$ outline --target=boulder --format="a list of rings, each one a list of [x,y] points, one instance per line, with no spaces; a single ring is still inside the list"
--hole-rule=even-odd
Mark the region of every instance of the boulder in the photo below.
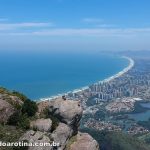
[[[67,142],[72,135],[73,132],[71,128],[67,125],[63,123],[59,123],[58,128],[57,126],[56,131],[55,129],[51,135],[51,137],[53,140],[54,141],[57,143],[59,143],[59,147],[56,148],[59,150],[63,150],[65,147]]]
[[[40,145],[40,143],[44,144],[45,143],[49,143],[51,142],[48,136],[46,136],[43,132],[30,130],[28,131],[23,135],[21,136],[23,137],[20,137],[19,141],[24,141],[25,143],[25,141],[29,143],[34,143],[32,144],[38,143]],[[29,145],[28,150],[52,150],[52,147],[51,146],[30,146]]]
[[[21,106],[22,104],[23,106],[23,102],[19,97],[10,95],[9,97],[11,98],[11,103],[13,104],[17,104]]]
[[[76,137],[76,138],[75,142],[72,143],[67,150],[99,150],[99,146],[96,140],[95,140],[87,133],[78,133]]]
[[[20,137],[19,141],[29,142],[29,145],[33,144],[33,145],[36,144],[40,145],[41,146],[29,146],[27,150],[98,150],[99,148],[98,144],[89,134],[83,133],[78,133],[78,129],[79,125],[82,115],[83,111],[81,105],[79,101],[69,100],[68,101],[64,95],[62,98],[58,98],[54,100],[45,101],[37,103],[38,109],[38,110],[37,114],[38,118],[41,118],[34,121],[31,121],[30,126],[32,130],[27,131]],[[5,92],[1,91],[4,93],[0,93],[0,123],[7,123],[7,122],[11,115],[13,115],[20,107],[23,103],[23,101],[21,101],[19,97],[15,96],[10,93]],[[56,147],[52,147],[52,144],[56,145],[54,146]],[[43,144],[47,146],[42,146]],[[43,118],[48,118],[46,119]]]
[[[17,110],[17,107],[22,105],[23,103],[17,96],[13,96],[8,94],[4,94],[0,93],[0,123],[7,123],[10,116],[14,114]]]
[[[81,105],[79,101],[67,100],[60,98],[57,99],[52,101],[49,101],[49,110],[50,114],[58,118],[58,121],[59,119],[61,123],[62,122],[68,125],[73,129],[75,133],[77,132],[80,120],[82,116],[82,112],[83,112]]]
[[[52,123],[51,119],[47,119],[41,118],[42,119],[38,119],[34,121],[33,120],[30,124],[30,127],[33,129],[35,129],[42,132],[50,132],[51,131]]]
[[[40,114],[44,112],[43,111],[47,108],[48,108],[50,101],[46,100],[47,101],[41,101],[37,103],[38,108],[38,112],[36,113]]]
[[[0,123],[7,123],[8,120],[11,115],[13,115],[13,114],[15,111],[14,107],[9,103],[5,100],[1,99],[0,100]]]

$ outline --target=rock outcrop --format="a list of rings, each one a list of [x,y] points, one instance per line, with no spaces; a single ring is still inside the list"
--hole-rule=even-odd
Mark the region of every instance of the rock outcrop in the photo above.
[[[14,107],[9,103],[6,101],[0,98],[0,123],[7,123],[7,122],[9,118],[15,111]]]
[[[54,147],[49,147],[50,150],[98,150],[99,148],[98,144],[89,134],[85,133],[80,133],[78,132],[78,128],[80,124],[80,120],[82,116],[82,108],[79,101],[67,100],[62,98],[58,98],[58,99],[52,101],[42,102],[38,104],[38,117],[40,118],[30,123],[32,130],[27,131],[20,139],[20,141],[25,140],[29,141],[30,142],[39,142],[37,143],[46,142],[53,142],[58,143],[58,145]],[[45,113],[45,109],[47,113],[46,115],[46,119],[42,118],[41,120],[40,116]],[[74,137],[75,135],[76,139],[73,143],[69,144],[72,137]],[[47,150],[48,147],[41,147],[41,149],[42,150]],[[35,147],[39,150],[40,148],[40,147]]]
[[[51,131],[52,123],[51,119],[47,119],[41,118],[42,119],[38,119],[34,121],[33,120],[30,124],[30,127],[35,130],[37,130],[43,132],[50,132]]]
[[[96,140],[95,140],[87,133],[78,133],[76,137],[76,140],[70,145],[69,150],[99,150],[99,146]]]
[[[12,105],[17,105],[15,104],[22,105],[23,103],[23,102],[19,97],[10,95],[9,97],[10,97]]]
[[[6,91],[5,90],[5,89],[0,88],[0,123],[4,123],[4,124],[8,122],[9,117],[15,113],[17,109],[17,107],[21,106],[23,103],[19,97],[12,95]]]
[[[19,106],[20,104],[20,107],[23,103],[18,97],[6,94],[1,94],[0,92],[0,123],[5,123],[3,124],[7,123],[7,122],[9,118],[9,117],[15,113],[16,109],[15,107]]]
[[[50,143],[51,142],[48,136],[46,136],[43,132],[30,130],[28,131],[21,137],[20,137],[19,141],[23,141],[29,143],[34,143],[32,144],[38,143],[38,145],[46,143]],[[52,147],[50,146],[30,146],[29,145],[28,150],[52,150]]]
[[[0,88],[0,124],[6,124],[9,126],[14,127],[14,130],[18,130],[18,135],[19,133],[20,138],[16,137],[16,141],[27,143],[30,145],[24,149],[33,150],[98,150],[98,144],[89,134],[81,133],[80,134],[78,130],[83,111],[81,105],[79,101],[68,100],[64,97],[49,101],[41,102],[36,104],[29,100],[23,95],[19,93],[14,93],[7,90],[3,88]],[[72,141],[72,137],[76,137],[75,140]],[[36,113],[37,109],[36,109],[38,105],[38,112]],[[33,114],[34,111],[34,116]]]
[[[51,137],[55,142],[59,143],[59,145],[58,149],[60,150],[64,149],[69,139],[72,135],[73,132],[71,128],[67,125],[63,123],[59,123],[58,127],[56,129],[52,134]]]
[[[74,134],[76,134],[78,130],[80,120],[82,116],[82,112],[83,112],[82,108],[80,104],[80,102],[71,100],[65,100],[61,98],[58,99],[53,101],[51,101],[50,100],[49,105],[48,107],[50,114],[56,117],[62,122],[66,124],[72,128],[74,132]]]

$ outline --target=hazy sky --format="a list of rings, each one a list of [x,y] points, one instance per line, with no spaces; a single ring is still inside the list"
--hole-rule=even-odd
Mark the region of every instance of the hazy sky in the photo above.
[[[69,50],[135,50],[150,50],[150,0],[0,0],[0,50]]]

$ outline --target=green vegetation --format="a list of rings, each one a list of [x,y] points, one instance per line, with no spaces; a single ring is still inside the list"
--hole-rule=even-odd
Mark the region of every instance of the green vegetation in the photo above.
[[[13,126],[3,125],[0,124],[0,140],[2,141],[13,142],[20,138],[20,137],[24,132],[24,130],[20,128],[19,130],[18,127],[16,131],[16,127]]]
[[[22,103],[21,103],[18,101],[12,100],[11,96],[15,96],[19,98],[20,100],[24,102],[26,99],[27,101],[27,97],[24,95],[18,92],[14,91],[10,91],[2,87],[0,87],[0,95],[1,93],[4,100],[5,98],[5,102],[6,101],[10,104],[15,108],[18,110],[22,109],[21,108]]]
[[[20,93],[15,91],[12,92],[7,90],[7,89],[0,87],[0,94],[4,94],[2,95],[4,100],[5,100],[13,106],[16,110],[16,112],[11,116],[10,117],[8,121],[8,125],[11,125],[20,127],[24,129],[28,129],[29,127],[29,122],[30,118],[34,116],[37,111],[37,107],[36,102],[29,100],[27,97]],[[23,104],[19,104],[18,102],[12,100],[10,96],[16,96],[20,98],[23,102]]]
[[[43,111],[42,117],[46,118],[50,118],[52,121],[52,123],[51,132],[55,130],[57,127],[59,123],[59,119],[58,121],[57,117],[53,116],[48,110],[48,108],[44,108],[46,109]]]
[[[19,97],[22,101],[25,101],[27,98],[25,95],[19,92],[15,91],[10,91],[3,87],[0,87],[0,94],[5,94]]]
[[[22,114],[24,115],[21,115],[19,119],[18,126],[24,129],[29,129],[30,127],[30,120],[26,114]]]
[[[57,127],[59,123],[59,120],[55,117],[51,115],[48,117],[52,120],[52,124],[51,131],[54,131]]]
[[[150,133],[146,133],[148,134],[145,134],[141,136],[138,137],[140,140],[144,142],[150,146]]]
[[[17,111],[12,115],[11,115],[8,121],[8,124],[11,125],[18,125],[19,120],[20,122],[21,113],[18,111]]]
[[[104,111],[99,110],[99,111],[96,112],[94,116],[94,119],[98,120],[101,119],[99,120],[104,120],[105,119],[105,115]]]
[[[30,126],[30,121],[34,118],[38,108],[36,102],[32,101],[29,99],[24,95],[18,92],[14,91],[13,92],[1,87],[0,88],[0,93],[2,96],[3,100],[5,100],[12,105],[15,109],[16,110],[14,114],[10,116],[9,121],[8,119],[7,125],[4,125],[0,124],[0,141],[7,142],[14,142],[18,141],[19,138],[23,135],[27,128],[28,130]],[[0,147],[0,150],[26,150],[29,148],[27,147]],[[15,96],[21,99],[23,103],[19,103],[18,101],[13,100],[11,96]]]
[[[18,97],[23,101],[27,100],[28,98],[23,94],[16,91],[13,91],[12,94],[13,95]]]
[[[25,131],[24,130],[20,128],[21,129],[15,129],[17,128],[13,126],[3,125],[0,124],[0,141],[13,142],[17,141],[23,134]],[[0,149],[3,150],[13,150],[13,148],[11,147],[1,147]]]
[[[6,88],[0,87],[0,93],[3,94],[11,94],[11,92],[9,92]]]
[[[35,114],[37,110],[37,106],[36,103],[28,99],[26,100],[25,100],[20,110],[15,112],[12,116],[11,115],[8,121],[9,126],[10,125],[14,125],[20,127],[24,129],[28,129],[30,126],[30,122],[31,116],[32,118]]]
[[[140,141],[138,138],[134,137],[131,136],[121,132],[112,132],[104,131],[100,131],[89,129],[83,129],[80,131],[85,132],[87,132],[93,136],[91,137],[93,137],[99,142],[100,148],[102,150],[149,150],[150,148],[146,143]]]
[[[4,99],[9,103],[15,108],[16,108],[16,112],[11,116],[10,117],[8,121],[8,125],[11,125],[23,128],[24,129],[28,129],[30,124],[30,120],[35,116],[35,112],[36,113],[38,108],[36,102],[32,101],[29,99],[24,95],[23,94],[16,91],[10,91],[2,87],[0,87],[0,94],[3,94],[3,99]],[[18,102],[12,100],[10,96],[16,96],[22,100],[23,102],[23,104],[19,104]]]
[[[76,135],[72,137],[71,137],[69,141],[67,142],[66,149],[69,150],[72,143],[73,144],[77,139],[77,135]]]
[[[22,108],[22,112],[23,114],[27,114],[29,116],[27,117],[31,117],[34,116],[37,111],[38,108],[37,107],[36,102],[32,101],[28,99],[26,100],[25,100],[23,105]]]

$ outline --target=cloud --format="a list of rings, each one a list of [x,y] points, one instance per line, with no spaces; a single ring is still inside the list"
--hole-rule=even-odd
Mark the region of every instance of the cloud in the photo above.
[[[53,23],[38,22],[24,22],[22,23],[0,23],[0,30],[10,30],[22,28],[28,28],[43,27],[49,27],[53,26]]]
[[[14,35],[21,36],[25,35],[32,36],[69,36],[67,37],[76,36],[92,36],[107,37],[130,36],[128,37],[133,36],[150,36],[150,27],[148,28],[118,28],[113,25],[107,24],[102,24],[101,21],[103,20],[96,18],[85,18],[84,21],[87,22],[98,22],[95,24],[95,28],[54,28],[54,24],[51,22],[28,22],[14,23],[0,22],[0,34],[1,36],[6,35]]]
[[[142,36],[140,35],[149,36],[150,34],[150,28],[123,28],[125,29],[117,28],[97,28],[93,29],[89,28],[84,28],[80,29],[74,28],[54,28],[56,29],[52,28],[54,29],[44,30],[39,30],[32,32],[11,32],[7,33],[9,35],[24,35],[41,36],[69,36],[67,37],[76,36],[88,36],[105,37],[125,37]],[[1,36],[3,34],[2,32]],[[6,36],[6,32],[5,34]]]
[[[105,28],[116,27],[116,25],[110,24],[96,24],[98,25],[94,25],[98,28],[98,27],[101,28]]]
[[[41,31],[34,32],[31,34],[37,35],[41,35],[56,36],[102,36],[113,35],[115,32],[115,36],[119,31],[120,30],[115,30],[99,29],[76,29],[71,28],[69,29],[56,29]]]
[[[135,29],[137,28],[121,29],[110,29],[110,28],[108,29],[104,28],[106,29],[102,29],[96,28],[98,29],[55,29],[44,31],[33,32],[32,34],[37,35],[41,35],[58,36],[130,36],[128,35],[133,36],[141,34],[146,34],[150,33],[150,28],[139,28]]]
[[[84,18],[82,21],[86,23],[98,23],[103,22],[103,19],[95,18]]]
[[[115,25],[109,24],[104,23],[104,20],[103,19],[95,18],[84,18],[82,21],[82,22],[87,23],[93,26],[98,28],[102,28],[115,27]]]
[[[148,28],[97,28],[93,29],[89,28],[51,28],[48,30],[42,30],[38,28],[37,30],[32,31],[28,31],[22,30],[15,32],[16,31],[0,32],[0,49],[6,48],[10,49],[14,48],[19,50],[22,49],[31,49],[31,47],[35,49],[60,49],[69,49],[67,50],[74,49],[86,49],[94,50],[92,49],[114,50],[119,49],[117,50],[124,49],[122,50],[129,49],[139,49],[150,48],[149,39],[150,41],[150,27]]]

